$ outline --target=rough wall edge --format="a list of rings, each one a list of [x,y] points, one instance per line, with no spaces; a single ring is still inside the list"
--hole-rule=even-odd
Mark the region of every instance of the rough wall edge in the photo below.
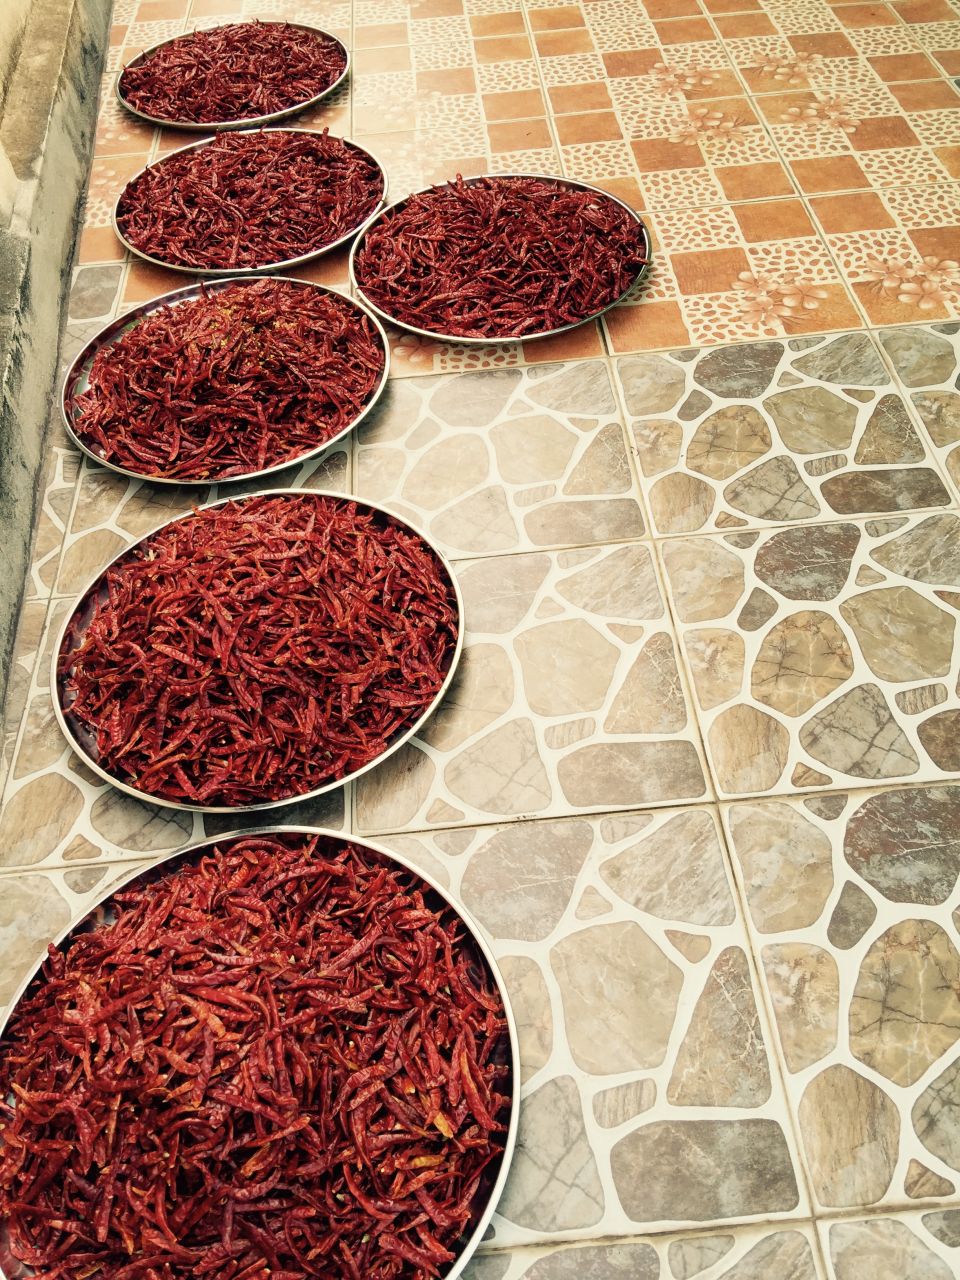
[[[16,632],[31,557],[47,431],[55,390],[59,346],[96,125],[97,99],[108,39],[112,0],[34,0],[0,129],[0,139],[18,137],[16,211],[10,230],[0,233],[0,709],[4,705]],[[36,139],[28,155],[21,148],[26,137]]]

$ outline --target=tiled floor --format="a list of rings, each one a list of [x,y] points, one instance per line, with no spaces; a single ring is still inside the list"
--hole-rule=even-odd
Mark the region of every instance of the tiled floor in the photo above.
[[[492,937],[521,1025],[524,1096],[521,1143],[506,1194],[470,1280],[941,1280],[960,1274],[960,127],[960,0],[579,0],[117,0],[97,149],[64,350],[65,361],[110,317],[184,279],[125,259],[108,224],[119,187],[151,157],[184,141],[128,120],[110,97],[116,69],[142,45],[239,13],[319,21],[353,47],[352,85],[303,122],[351,134],[383,158],[394,194],[462,171],[560,171],[610,188],[646,213],[658,247],[649,287],[602,322],[542,343],[460,348],[393,334],[396,377],[381,407],[346,449],[276,482],[351,490],[415,518],[456,563],[466,602],[467,648],[456,686],[423,735],[353,790],[283,811],[283,817],[377,836],[448,882]],[[0,835],[0,1003],[54,932],[128,867],[236,823],[159,811],[106,788],[66,750],[51,714],[48,673],[53,640],[72,598],[111,554],[196,499],[195,492],[138,487],[80,461],[55,421],[3,741]],[[344,286],[345,258],[340,254],[304,274]]]

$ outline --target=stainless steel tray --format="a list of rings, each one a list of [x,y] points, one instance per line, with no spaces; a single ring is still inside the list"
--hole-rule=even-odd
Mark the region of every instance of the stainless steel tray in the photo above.
[[[215,140],[217,134],[211,134],[201,140],[173,150],[141,169],[128,180],[115,201],[112,212],[112,226],[117,237],[129,252],[153,265],[195,277],[221,278],[281,272],[313,261],[333,251],[352,240],[383,208],[388,192],[386,171],[378,159],[366,149],[347,139],[338,139],[365,155],[377,166],[383,180],[383,191],[374,213],[335,241],[296,257],[258,265],[254,267],[230,267],[226,268],[196,267],[173,263],[150,255],[134,246],[121,232],[118,223],[118,206],[128,188],[147,170],[162,164],[174,156],[204,147]],[[265,130],[247,129],[237,133],[276,132],[319,134],[318,130],[295,128]]]
[[[61,413],[66,431],[76,446],[99,465],[131,478],[144,480],[155,484],[204,487],[214,484],[226,484],[264,477],[309,461],[321,455],[347,436],[371,411],[382,395],[387,384],[390,362],[390,345],[385,331],[379,319],[367,306],[345,294],[316,283],[285,276],[271,277],[325,293],[335,294],[368,318],[379,336],[384,356],[384,365],[379,382],[370,399],[353,421],[336,435],[295,458],[261,469],[226,477],[211,476],[205,479],[187,479],[159,476],[127,469],[100,456],[85,441],[74,425],[72,407],[76,397],[88,389],[90,368],[99,351],[110,345],[145,317],[164,306],[175,306],[196,298],[203,288],[207,293],[214,293],[229,287],[254,283],[259,277],[246,275],[210,281],[204,285],[196,284],[159,296],[139,305],[105,325],[84,347],[72,363],[63,382],[60,403]]]
[[[464,638],[464,606],[460,586],[448,561],[428,536],[406,519],[378,504],[346,494],[325,490],[301,489],[268,489],[234,498],[227,497],[199,506],[195,510],[206,510],[232,502],[242,503],[259,497],[284,495],[325,497],[353,503],[360,507],[386,515],[423,540],[431,549],[446,573],[456,602],[457,618],[457,637],[447,674],[433,701],[418,718],[377,757],[358,770],[306,792],[280,800],[266,801],[250,805],[201,805],[172,800],[143,791],[119,779],[102,767],[90,747],[73,730],[62,702],[61,682],[58,673],[59,656],[68,631],[77,616],[81,616],[80,633],[89,622],[90,606],[106,572],[163,529],[181,520],[191,518],[193,511],[163,522],[110,559],[83,590],[61,626],[53,652],[51,667],[51,697],[56,718],[68,743],[95,774],[126,794],[150,804],[176,810],[210,813],[245,813],[278,810],[288,805],[312,799],[346,785],[377,767],[413,738],[441,703],[454,679],[463,650]]]
[[[298,22],[270,22],[263,20],[260,25],[283,25],[323,36],[339,45],[343,52],[346,60],[343,72],[328,88],[310,98],[279,111],[232,121],[201,123],[152,116],[134,107],[121,93],[120,82],[124,71],[129,67],[139,66],[155,51],[195,33],[186,32],[159,42],[145,49],[135,57],[118,73],[115,83],[116,97],[123,107],[134,116],[157,126],[176,129],[186,132],[219,132],[253,127],[285,119],[314,107],[335,91],[346,79],[350,71],[351,59],[349,50],[338,38],[314,25]]]
[[[230,832],[152,859],[148,868],[140,867],[109,886],[91,908],[73,920],[50,941],[58,947],[71,935],[92,929],[103,923],[102,906],[117,892],[139,882],[155,879],[157,875],[207,851],[235,840],[260,835],[291,833],[319,835],[366,848],[417,876],[456,912],[494,980],[503,1003],[510,1044],[510,1117],[499,1168],[480,1216],[450,1269],[444,1273],[442,1280],[457,1280],[483,1238],[504,1189],[517,1141],[520,1106],[520,1059],[518,1031],[503,977],[491,948],[479,926],[457,900],[428,873],[402,855],[377,843],[333,830],[292,825],[278,825]],[[44,953],[20,984],[0,1020],[1,1040],[17,1006],[39,975],[46,957]],[[0,1280],[18,1280],[33,1273],[20,1264],[17,1271],[0,1269]],[[0,1263],[9,1263],[2,1248],[0,1252]]]
[[[563,333],[595,320],[625,300],[647,276],[652,260],[652,243],[649,230],[640,215],[622,200],[596,186],[556,175],[504,172],[493,172],[464,179],[465,185],[473,185],[487,178],[533,178],[576,190],[590,191],[612,201],[625,210],[641,229],[644,238],[646,262],[634,279],[619,297],[595,312],[576,321],[547,330],[517,336],[495,337],[478,337],[464,336],[421,328],[397,318],[377,305],[364,291],[357,279],[355,268],[355,257],[362,245],[366,234],[379,220],[392,211],[401,207],[410,197],[450,184],[435,184],[412,193],[377,210],[365,222],[351,247],[349,265],[351,284],[359,296],[383,320],[399,328],[430,339],[461,345],[494,345],[510,342],[526,342]]]

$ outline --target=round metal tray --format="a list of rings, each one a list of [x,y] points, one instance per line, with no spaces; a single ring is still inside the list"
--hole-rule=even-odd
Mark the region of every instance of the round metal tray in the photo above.
[[[350,71],[351,59],[349,50],[338,38],[314,25],[298,22],[274,22],[262,21],[260,25],[280,25],[292,27],[333,40],[341,49],[346,59],[344,69],[338,78],[326,89],[308,99],[276,112],[229,121],[200,123],[152,116],[134,107],[121,93],[120,82],[125,70],[141,65],[152,53],[195,32],[182,33],[159,42],[145,49],[135,57],[118,73],[115,84],[116,98],[126,110],[138,118],[160,127],[173,128],[186,132],[218,132],[248,128],[285,119],[314,107],[335,91],[346,79]]]
[[[349,258],[349,269],[351,284],[361,299],[383,320],[399,328],[433,340],[466,345],[494,345],[510,342],[526,342],[563,333],[595,320],[625,300],[646,277],[652,261],[652,244],[649,230],[640,215],[622,200],[596,186],[556,175],[504,172],[494,172],[463,179],[465,185],[474,185],[487,178],[532,178],[553,183],[560,187],[593,192],[619,205],[640,226],[644,239],[646,262],[630,284],[619,297],[593,313],[578,320],[547,330],[519,335],[500,337],[478,337],[457,335],[419,327],[397,318],[377,305],[364,291],[357,279],[355,268],[355,258],[368,231],[385,215],[402,206],[413,195],[419,195],[451,184],[435,184],[412,193],[375,211],[364,223],[351,248]]]
[[[376,768],[413,738],[442,702],[456,674],[464,645],[464,607],[461,589],[448,561],[427,535],[403,517],[378,504],[346,494],[327,490],[278,488],[262,490],[234,498],[227,497],[199,506],[194,510],[207,510],[232,502],[242,503],[259,497],[287,495],[324,497],[351,503],[386,516],[401,525],[428,545],[446,573],[456,603],[457,619],[457,637],[446,676],[431,704],[378,756],[359,769],[306,792],[279,800],[264,801],[249,805],[205,805],[173,800],[143,791],[123,781],[101,767],[92,749],[91,734],[83,741],[70,723],[68,710],[64,709],[58,666],[59,656],[69,629],[79,615],[78,634],[82,635],[91,618],[94,593],[98,591],[108,570],[162,530],[193,515],[192,511],[163,522],[110,559],[80,594],[59,630],[51,661],[51,696],[55,715],[61,730],[71,747],[97,776],[128,795],[149,804],[177,810],[210,813],[238,813],[265,812],[313,799],[343,786]]]
[[[175,306],[198,297],[203,289],[209,295],[234,286],[254,283],[259,277],[248,275],[193,285],[159,296],[139,305],[105,325],[84,347],[72,363],[62,385],[60,407],[65,429],[75,445],[99,465],[128,477],[163,485],[208,487],[212,484],[225,484],[261,478],[317,458],[352,432],[371,411],[382,395],[387,383],[390,364],[390,345],[385,331],[378,317],[361,302],[326,286],[286,276],[270,277],[324,293],[335,294],[368,318],[379,336],[384,354],[384,365],[379,382],[371,397],[351,423],[336,435],[298,456],[262,469],[225,477],[211,476],[205,479],[189,479],[161,476],[130,470],[102,457],[86,444],[73,423],[72,406],[76,397],[88,389],[90,368],[98,353],[120,338],[144,318],[164,306]]]
[[[148,170],[164,163],[175,155],[207,146],[220,134],[215,133],[198,141],[173,150],[141,169],[130,178],[119,193],[112,210],[112,224],[115,235],[130,253],[154,265],[194,277],[223,278],[281,272],[313,261],[333,251],[354,239],[384,207],[388,189],[386,172],[380,161],[368,150],[345,138],[338,138],[342,142],[367,156],[377,167],[382,177],[383,192],[373,213],[335,241],[296,257],[258,265],[254,267],[197,267],[173,263],[153,256],[139,249],[124,236],[118,225],[118,207],[124,195],[131,185]],[[291,128],[261,130],[247,128],[236,133],[274,132],[301,133],[320,136],[318,130]]]
[[[72,921],[50,941],[57,947],[72,935],[91,930],[104,923],[101,907],[119,891],[143,881],[148,883],[159,875],[213,848],[238,839],[285,833],[319,835],[365,848],[417,876],[456,912],[494,980],[503,1004],[510,1045],[510,1116],[499,1168],[477,1222],[462,1245],[455,1261],[440,1280],[457,1280],[480,1243],[494,1214],[506,1182],[517,1141],[520,1106],[520,1060],[518,1031],[503,977],[493,953],[480,928],[459,902],[429,874],[402,855],[377,843],[328,829],[289,825],[279,825],[233,831],[155,858],[147,868],[140,867],[109,886],[89,909]],[[20,984],[0,1020],[1,1040],[19,1003],[40,975],[47,954],[43,954]],[[17,1280],[33,1272],[19,1263],[17,1272],[12,1269],[4,1238],[0,1250],[0,1280]]]

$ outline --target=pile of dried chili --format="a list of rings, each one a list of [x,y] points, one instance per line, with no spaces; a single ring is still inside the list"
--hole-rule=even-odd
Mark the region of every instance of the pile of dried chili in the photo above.
[[[367,315],[349,299],[304,283],[285,279],[256,279],[201,291],[200,296],[151,311],[118,339],[100,349],[89,368],[89,389],[69,401],[71,422],[79,438],[98,457],[138,474],[191,481],[239,476],[298,459],[348,429],[380,385],[385,362],[383,339]]]
[[[122,72],[118,86],[121,99],[136,111],[166,123],[218,124],[245,120],[284,111],[306,103],[329,89],[342,75],[348,63],[344,46],[332,36],[288,23],[252,21],[192,32],[165,42]]]
[[[499,987],[458,914],[418,876],[367,848],[328,836],[290,832],[230,838],[113,895],[102,922],[51,947],[41,975],[15,1010],[0,1050],[0,1204],[10,1252],[46,1280],[405,1280],[441,1275],[480,1215],[502,1158],[512,1089],[509,1034]]]
[[[417,193],[382,214],[363,235],[354,260],[355,279],[366,298],[396,322],[445,336],[500,339],[535,335],[588,319],[621,297],[636,280],[647,260],[643,228],[624,206],[602,193],[570,187],[558,180],[530,177],[487,177],[466,181],[457,181]]]
[[[386,188],[381,168],[362,148],[326,132],[271,129],[221,134],[207,142],[175,152],[155,162],[128,183],[117,204],[116,226],[130,245],[147,256],[175,266],[207,270],[267,267],[319,252],[358,228],[376,208]]]
[[[58,657],[58,695],[73,732],[106,773],[148,795],[201,806],[240,806],[295,798],[352,774],[377,758],[433,705],[454,659],[459,622],[455,592],[445,567],[431,547],[398,519],[347,498],[299,492],[258,495],[197,510],[149,535],[105,571],[71,618]]]

